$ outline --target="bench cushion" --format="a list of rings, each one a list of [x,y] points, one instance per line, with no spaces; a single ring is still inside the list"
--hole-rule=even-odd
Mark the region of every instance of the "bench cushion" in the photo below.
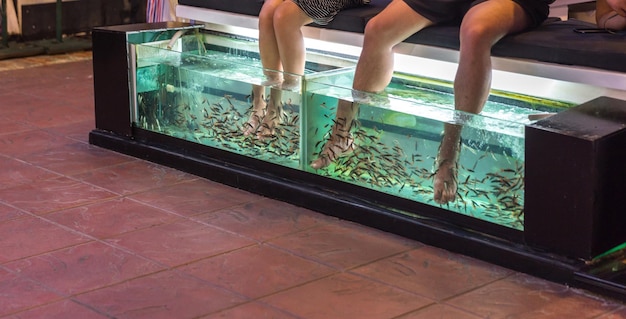
[[[507,57],[511,56],[561,64],[582,66],[622,72],[626,72],[626,33],[613,34],[607,33],[593,33],[581,34],[573,31],[577,28],[594,28],[596,25],[571,19],[564,21],[544,24],[531,32],[517,34],[506,38],[499,42],[493,49],[493,54]]]
[[[546,23],[531,31],[507,36],[497,43],[492,49],[492,56],[527,59],[559,64],[589,67],[621,72],[626,72],[626,33],[615,34],[605,33],[593,33],[581,34],[573,31],[578,28],[594,28],[595,25],[583,21],[571,20],[562,21],[555,19],[549,19]],[[459,26],[449,25],[427,28],[406,39],[405,42],[434,46],[458,50],[459,46]]]
[[[593,28],[595,25],[575,20],[562,21],[551,18],[537,28],[531,31],[508,36],[503,39],[492,48],[492,55],[502,57],[528,59],[559,64],[589,67],[621,72],[626,72],[626,32],[616,34],[604,33],[593,33],[581,34],[573,31],[577,28]],[[326,26],[312,25],[319,27],[343,31],[363,33],[366,23],[386,6],[392,0],[372,0],[370,5],[363,7],[342,10],[331,23]],[[459,46],[459,32],[458,25],[440,25],[424,29],[404,41],[410,43],[434,46],[458,50]],[[220,10],[250,15],[258,15],[262,4],[262,0],[179,0],[179,4]]]

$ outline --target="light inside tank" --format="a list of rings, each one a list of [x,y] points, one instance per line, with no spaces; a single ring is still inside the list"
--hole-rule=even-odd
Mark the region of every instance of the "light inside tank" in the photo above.
[[[134,125],[140,128],[342,181],[418,202],[438,206],[433,199],[432,177],[444,122],[463,125],[461,151],[458,167],[456,200],[442,207],[448,210],[511,228],[523,230],[524,194],[524,125],[531,122],[529,117],[555,113],[569,107],[572,103],[495,90],[479,116],[455,111],[450,81],[397,72],[386,91],[371,101],[380,101],[360,105],[358,125],[351,130],[356,148],[349,156],[342,157],[325,169],[315,170],[308,165],[319,154],[332,126],[338,100],[353,100],[351,87],[356,59],[316,50],[308,51],[306,73],[300,79],[302,85],[294,90],[265,89],[265,95],[280,94],[279,123],[272,133],[261,139],[252,134],[246,136],[244,132],[252,114],[252,87],[263,83],[266,78],[258,56],[258,44],[255,39],[195,30],[176,41],[176,45],[168,48],[169,41],[165,40],[136,46],[135,92],[136,98]]]

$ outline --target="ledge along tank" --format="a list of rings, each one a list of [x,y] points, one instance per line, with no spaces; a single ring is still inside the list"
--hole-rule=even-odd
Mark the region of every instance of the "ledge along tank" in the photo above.
[[[524,126],[533,120],[572,107],[571,103],[493,91],[481,114],[476,115],[455,111],[451,83],[399,73],[395,74],[391,83],[382,94],[370,94],[368,103],[360,103],[357,125],[352,129],[355,149],[326,168],[314,170],[309,165],[319,154],[330,133],[339,100],[353,101],[351,86],[357,57],[343,57],[318,51],[307,53],[306,73],[300,77],[301,86],[290,90],[266,88],[266,103],[272,94],[280,94],[280,120],[273,133],[262,139],[243,133],[252,114],[252,86],[264,84],[266,74],[278,71],[263,70],[258,53],[258,42],[254,39],[195,29],[173,37],[136,46],[135,103],[133,123],[140,128],[356,185],[413,201],[441,207],[447,210],[516,230],[524,230]],[[433,172],[444,123],[463,125],[460,156],[457,167],[457,195],[455,201],[442,206],[433,201]],[[412,216],[407,210],[400,213]]]

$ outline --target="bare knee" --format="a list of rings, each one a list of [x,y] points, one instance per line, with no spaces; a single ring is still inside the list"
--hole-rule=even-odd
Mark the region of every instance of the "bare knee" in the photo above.
[[[468,23],[462,23],[460,30],[460,42],[462,48],[479,50],[480,49],[490,49],[493,44],[497,41],[492,34],[491,30],[488,26],[480,24]]]
[[[273,19],[273,25],[276,30],[280,30],[287,27],[288,25],[289,16],[287,11],[284,5],[276,8],[274,12]]]
[[[274,21],[273,23],[274,18],[275,8],[271,7],[273,8],[263,8],[259,14],[259,29],[262,30],[266,30],[273,27]]]
[[[385,24],[376,17],[374,17],[366,24],[364,34],[364,47],[367,46],[376,48],[381,49],[390,49],[397,43],[390,43],[388,40],[392,38],[387,34],[389,31]]]
[[[313,21],[307,15],[292,2],[284,2],[282,5],[278,6],[274,12],[273,19],[273,26],[276,32],[287,33],[291,33],[295,31],[299,31],[300,28],[306,24]]]
[[[367,35],[378,35],[385,31],[384,28],[383,24],[380,17],[378,16],[374,16],[373,18],[369,20],[365,27],[365,30],[364,34]]]

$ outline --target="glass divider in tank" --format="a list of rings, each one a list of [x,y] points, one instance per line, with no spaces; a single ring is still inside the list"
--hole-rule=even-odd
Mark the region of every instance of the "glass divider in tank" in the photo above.
[[[139,120],[138,115],[137,77],[137,61],[135,49],[135,45],[130,44],[128,45],[129,51],[129,63],[130,67],[129,74],[129,87],[130,94],[129,98],[130,102],[130,123],[136,124]]]
[[[318,174],[420,202],[437,206],[433,199],[432,181],[436,170],[436,161],[444,122],[412,114],[398,112],[392,108],[383,108],[366,104],[359,107],[358,121],[351,131],[353,150],[337,156],[330,156],[333,160],[327,167],[313,171]],[[523,227],[523,138],[511,134],[504,140],[502,134],[482,128],[468,126],[464,128],[455,184],[458,188],[456,199],[442,207],[450,210],[510,227],[519,229]],[[307,92],[306,101],[308,107],[307,114],[312,118],[308,121],[307,134],[307,144],[313,149],[306,151],[310,159],[318,159],[331,133],[338,99],[322,94],[320,90],[315,93]],[[466,124],[468,120],[466,116],[455,117],[452,112],[452,120]]]

